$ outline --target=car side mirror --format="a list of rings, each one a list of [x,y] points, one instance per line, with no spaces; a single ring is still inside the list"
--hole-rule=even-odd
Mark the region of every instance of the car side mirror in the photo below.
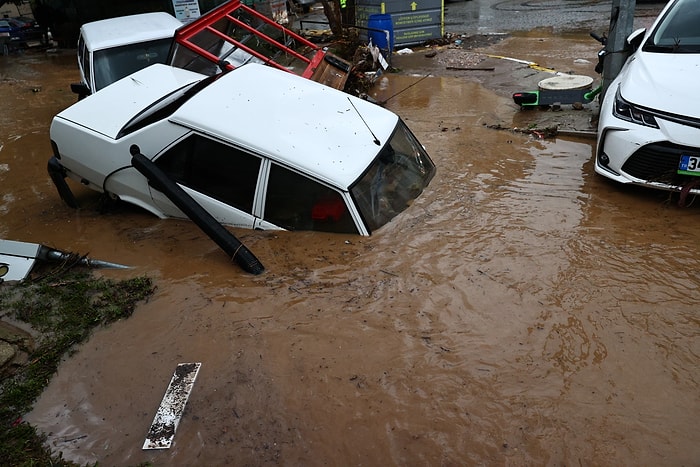
[[[630,49],[631,53],[635,52],[641,44],[646,32],[646,28],[639,28],[630,34],[627,38],[627,43]]]
[[[70,87],[72,92],[78,95],[78,99],[80,100],[90,95],[91,93],[90,88],[89,90],[88,86],[83,83],[71,83]]]

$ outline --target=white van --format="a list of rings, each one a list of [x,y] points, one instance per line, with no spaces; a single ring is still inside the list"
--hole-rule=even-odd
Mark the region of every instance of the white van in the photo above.
[[[79,68],[81,76],[81,83],[73,84],[70,88],[81,98],[94,93],[114,82],[143,68],[156,63],[166,63],[175,32],[183,24],[173,16],[164,12],[155,12],[118,17],[86,23],[81,27],[77,51]]]

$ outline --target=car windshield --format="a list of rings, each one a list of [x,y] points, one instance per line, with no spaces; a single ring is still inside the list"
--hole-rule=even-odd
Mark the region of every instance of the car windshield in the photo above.
[[[399,121],[397,129],[369,168],[350,190],[369,231],[374,231],[388,222],[398,214],[406,209],[422,192],[432,178],[435,172],[434,164],[424,149],[403,122]]]
[[[649,52],[694,53],[700,53],[700,0],[679,0],[668,10],[651,35],[643,50]]]
[[[108,85],[122,78],[153,64],[160,63],[166,63],[171,44],[173,38],[166,38],[157,40],[116,47],[95,51],[94,56],[95,90],[99,90]]]

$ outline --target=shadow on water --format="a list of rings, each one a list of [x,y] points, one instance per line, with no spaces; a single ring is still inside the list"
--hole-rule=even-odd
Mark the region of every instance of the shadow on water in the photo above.
[[[386,105],[405,119],[439,167],[429,189],[404,213],[370,238],[306,232],[234,232],[268,268],[261,277],[245,274],[190,222],[158,219],[131,207],[100,215],[93,193],[78,192],[87,207],[75,212],[61,203],[44,169],[49,154],[48,127],[51,117],[74,100],[68,85],[77,78],[72,57],[0,57],[0,85],[12,117],[3,116],[0,138],[0,237],[48,244],[135,266],[129,271],[99,271],[110,277],[145,274],[155,279],[157,293],[130,318],[99,331],[64,364],[26,419],[48,434],[51,446],[70,460],[111,465],[160,464],[328,464],[342,459],[344,464],[574,464],[693,464],[700,456],[697,434],[698,335],[696,263],[698,208],[678,209],[658,194],[611,185],[592,173],[592,141],[571,139],[539,140],[527,135],[486,128],[494,122],[513,123],[513,103],[475,82],[455,77],[430,77],[413,87],[416,77],[389,74],[376,90],[385,97],[401,92]],[[203,362],[172,449],[142,452],[143,440],[176,364]]]

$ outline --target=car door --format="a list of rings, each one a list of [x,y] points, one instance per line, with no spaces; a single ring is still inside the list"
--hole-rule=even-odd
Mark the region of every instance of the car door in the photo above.
[[[353,209],[350,196],[311,177],[273,162],[269,162],[262,185],[265,186],[264,194],[258,198],[257,203],[259,218],[256,228],[267,230],[272,229],[318,231],[359,234],[357,211]]]
[[[253,228],[255,220],[253,209],[262,159],[256,155],[214,139],[195,133],[194,132],[168,149],[155,160],[155,164],[173,179],[205,209],[221,223],[239,228]],[[165,194],[151,187],[151,194],[154,202],[165,214],[179,211]]]

